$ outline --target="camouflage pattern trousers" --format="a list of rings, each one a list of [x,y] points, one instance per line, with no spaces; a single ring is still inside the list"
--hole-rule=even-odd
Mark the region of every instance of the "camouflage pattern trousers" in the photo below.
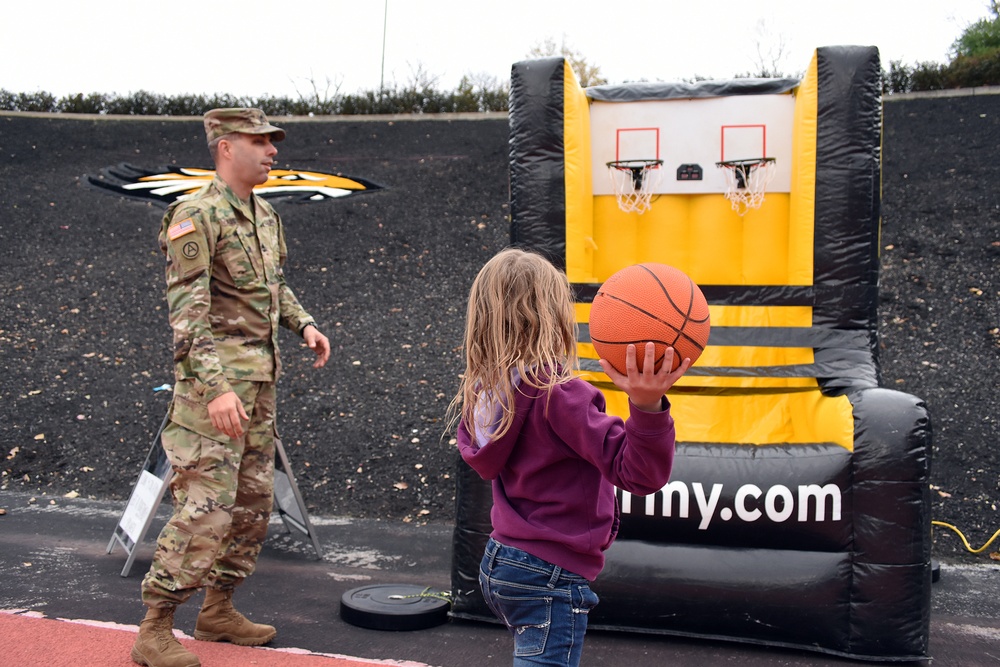
[[[164,430],[161,441],[175,473],[170,483],[174,504],[173,515],[160,533],[151,567],[142,583],[142,601],[149,607],[169,607],[181,604],[203,586],[221,590],[232,589],[252,573],[265,538],[272,508],[275,446],[275,421],[276,395],[274,383],[238,381],[231,383],[250,419],[241,438],[231,439],[220,433],[217,440],[180,425],[174,417]],[[210,426],[198,429],[211,431]]]

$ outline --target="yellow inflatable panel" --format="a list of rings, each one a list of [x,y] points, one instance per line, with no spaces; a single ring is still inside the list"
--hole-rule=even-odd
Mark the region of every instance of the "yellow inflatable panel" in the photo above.
[[[700,285],[808,285],[812,272],[812,253],[791,247],[791,239],[812,241],[812,235],[791,228],[789,214],[791,195],[784,193],[768,194],[763,206],[740,217],[722,195],[662,195],[654,199],[650,210],[640,216],[623,213],[612,196],[593,197],[594,274],[601,283],[622,267],[637,263],[654,262],[668,264],[684,271]],[[571,275],[573,282],[584,282]]]
[[[594,244],[593,240],[593,207],[589,102],[578,82],[568,62],[564,66],[564,115],[563,124],[565,153],[566,241],[566,272],[572,282],[595,282],[593,271]]]
[[[791,253],[801,259],[790,276],[790,284],[812,284],[813,271],[817,157],[818,95],[817,61],[813,57],[806,74],[796,92],[795,121],[792,130],[793,152],[792,192],[789,209],[791,219],[797,223],[789,229],[789,245]]]
[[[853,410],[847,396],[827,397],[816,389],[811,391],[796,391],[781,393],[715,395],[707,393],[671,392],[669,396],[678,442],[754,445],[833,443],[853,452],[854,441]],[[607,413],[628,418],[628,399],[626,393],[611,389],[602,389],[607,401]]]

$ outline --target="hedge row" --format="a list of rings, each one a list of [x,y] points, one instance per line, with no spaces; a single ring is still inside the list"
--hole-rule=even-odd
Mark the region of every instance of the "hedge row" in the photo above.
[[[0,88],[0,110],[34,112],[133,115],[199,116],[211,108],[254,106],[273,116],[308,115],[423,114],[452,112],[483,112],[508,111],[509,82],[477,86],[464,79],[454,92],[439,91],[430,86],[409,86],[326,98],[244,97],[223,94],[213,95],[167,96],[141,91],[124,96],[94,93],[88,95],[78,94],[58,98],[46,92],[14,93]],[[959,56],[949,64],[925,63],[907,66],[898,61],[892,61],[888,72],[883,71],[883,89],[886,94],[996,85],[1000,85],[1000,49],[990,54],[977,57]]]
[[[270,96],[256,97],[243,97],[225,94],[210,95],[168,96],[143,91],[122,95],[93,93],[88,95],[78,94],[57,98],[48,92],[14,93],[0,88],[0,110],[31,112],[106,114],[129,115],[199,116],[209,109],[227,107],[257,107],[272,116],[301,115],[409,114],[506,111],[508,107],[508,84],[499,84],[492,88],[478,87],[463,82],[454,92],[442,92],[430,87],[421,88],[407,87],[313,99]]]

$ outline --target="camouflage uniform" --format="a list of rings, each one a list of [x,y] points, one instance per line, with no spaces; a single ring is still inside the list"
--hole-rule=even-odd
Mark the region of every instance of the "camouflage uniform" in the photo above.
[[[264,539],[272,507],[276,399],[275,383],[279,376],[278,325],[300,332],[314,322],[285,283],[282,267],[287,252],[280,218],[269,204],[253,194],[249,203],[241,201],[219,176],[188,200],[172,204],[163,218],[159,241],[166,258],[167,299],[174,344],[175,388],[170,421],[161,439],[176,474],[171,483],[175,512],[158,539],[154,561],[142,584],[143,603],[152,608],[174,606],[185,601],[201,586],[229,590],[251,574]],[[243,437],[233,440],[215,428],[208,417],[207,403],[230,390],[238,395],[250,420]]]

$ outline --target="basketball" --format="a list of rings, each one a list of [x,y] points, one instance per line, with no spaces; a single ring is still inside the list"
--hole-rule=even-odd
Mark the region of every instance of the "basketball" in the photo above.
[[[636,359],[639,370],[643,368],[646,341],[655,344],[655,370],[659,370],[667,347],[673,347],[675,351],[672,370],[676,369],[684,358],[690,358],[693,363],[700,357],[708,341],[710,330],[710,318],[707,302],[700,288],[683,271],[664,264],[642,263],[621,269],[605,281],[593,299],[589,323],[590,337],[596,352],[622,374],[626,374],[626,351],[629,344],[636,344]]]

